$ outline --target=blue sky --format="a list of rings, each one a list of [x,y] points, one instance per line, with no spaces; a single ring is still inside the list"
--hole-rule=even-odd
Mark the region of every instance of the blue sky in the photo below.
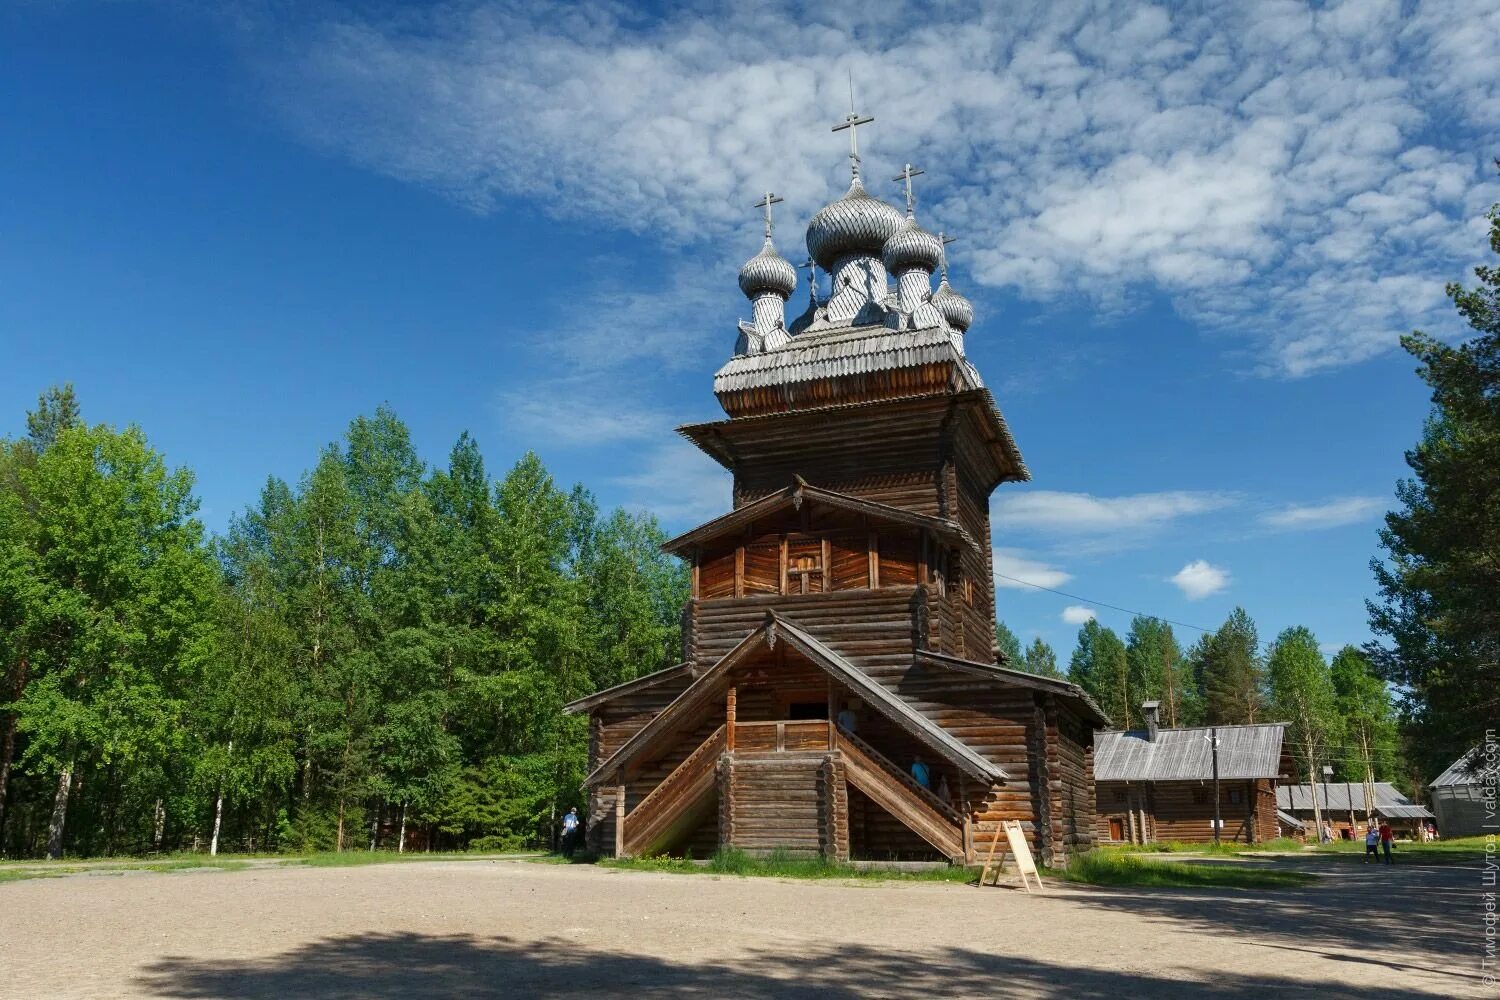
[[[0,377],[10,433],[42,387],[74,380],[90,420],[140,424],[171,461],[195,470],[207,525],[220,530],[272,474],[294,479],[354,416],[389,401],[436,463],[463,429],[478,436],[494,474],[533,448],[563,482],[583,481],[606,503],[653,509],[675,531],[723,510],[727,478],[672,433],[675,424],[718,417],[709,376],[732,353],[735,319],[749,315],[733,276],[761,240],[755,202],[766,188],[784,195],[777,242],[795,256],[807,217],[847,180],[843,141],[827,130],[846,110],[849,73],[876,124],[861,134],[867,176],[882,182],[908,160],[919,166],[919,218],[962,237],[952,250],[955,283],[978,307],[967,346],[1016,434],[1035,482],[996,491],[997,570],[1075,594],[1210,627],[1241,603],[1270,635],[1301,622],[1329,646],[1363,640],[1377,527],[1427,404],[1395,337],[1413,327],[1459,335],[1441,286],[1465,277],[1484,249],[1482,211],[1500,196],[1489,161],[1500,137],[1500,2],[1202,6],[825,4],[721,13],[707,5],[634,14],[594,5],[464,3],[410,6],[237,3],[207,13],[176,3],[24,3],[0,10],[0,105],[9,141],[0,144]],[[1127,615],[1023,587],[1001,587],[1000,613],[1023,637],[1038,633],[1067,653],[1085,608],[1123,630]]]

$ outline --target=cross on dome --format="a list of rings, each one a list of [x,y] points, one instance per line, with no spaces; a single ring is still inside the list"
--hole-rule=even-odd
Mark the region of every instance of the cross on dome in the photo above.
[[[954,242],[958,241],[959,237],[952,237],[946,236],[944,232],[940,231],[938,235],[939,239],[943,246],[943,251],[941,263],[941,277],[946,281],[948,274],[948,263],[946,253],[946,246]]]
[[[778,203],[782,203],[784,199],[768,191],[760,202],[756,203],[755,207],[764,209],[765,237],[770,240],[773,231],[772,210],[771,206]]]
[[[915,168],[908,162],[904,169],[893,181],[899,182],[904,181],[905,187],[906,209],[908,216],[914,215],[914,196],[912,182],[913,177],[926,172]]]
[[[861,116],[854,109],[854,101],[852,75],[851,70],[849,87],[850,91],[850,112],[840,124],[833,126],[832,132],[848,130],[850,134],[850,154],[851,170],[853,179],[857,181],[860,176],[860,159],[857,138],[857,126],[873,123],[873,116]]]

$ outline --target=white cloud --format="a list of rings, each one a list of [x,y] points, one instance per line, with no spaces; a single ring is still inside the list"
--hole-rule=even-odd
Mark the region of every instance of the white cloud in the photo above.
[[[1205,598],[1226,589],[1231,579],[1228,571],[1200,559],[1187,564],[1173,576],[1168,581],[1175,584],[1188,600],[1197,600]]]
[[[1183,518],[1223,509],[1236,501],[1232,494],[1209,491],[1170,491],[1110,497],[1098,497],[1084,493],[1041,490],[1029,490],[1022,492],[1008,492],[993,501],[992,513],[997,531],[1032,529],[1055,534],[1105,534],[1161,527]]]
[[[1255,371],[1302,376],[1387,352],[1407,328],[1457,329],[1441,289],[1483,251],[1475,220],[1500,194],[1481,155],[1500,134],[1500,3],[1470,0],[1322,5],[1218,3],[1170,10],[1082,2],[1008,11],[985,5],[770,4],[691,8],[651,18],[605,2],[511,4],[473,0],[415,9],[235,7],[234,33],[279,119],[312,146],[488,213],[521,198],[589,230],[623,228],[643,234],[642,252],[685,251],[683,286],[734,299],[733,264],[758,242],[750,203],[767,188],[785,196],[781,247],[795,257],[802,220],[843,185],[843,157],[828,127],[846,105],[846,74],[854,72],[861,106],[879,119],[863,143],[869,178],[888,178],[907,157],[925,165],[922,214],[931,228],[965,229],[961,275],[1038,300],[1068,302],[1083,294],[1116,309],[1164,292],[1187,318],[1240,339]],[[628,329],[587,317],[595,337],[577,337],[588,357],[647,357],[674,364],[677,347],[715,327],[657,320]],[[645,300],[646,313],[671,301]]]
[[[693,445],[683,441],[674,441],[655,448],[643,455],[641,472],[612,479],[612,483],[626,489],[626,507],[650,511],[656,515],[669,533],[676,533],[729,511],[732,505],[732,482],[729,473]]]
[[[1003,588],[1018,589],[1029,589],[1028,584],[1050,588],[1060,587],[1072,579],[1072,575],[1053,565],[1028,557],[1019,550],[1006,548],[994,548],[993,553],[993,565],[996,576],[996,585]]]
[[[1289,505],[1262,515],[1260,519],[1265,526],[1279,530],[1308,530],[1338,527],[1368,520],[1385,508],[1385,501],[1375,497],[1347,497],[1319,504],[1299,505]]]
[[[1067,606],[1061,613],[1061,619],[1064,623],[1072,625],[1082,625],[1096,618],[1096,614],[1093,609],[1082,606]]]
[[[529,441],[573,446],[613,444],[656,437],[675,422],[670,414],[622,394],[620,386],[602,378],[574,376],[533,381],[501,391],[496,398],[494,408],[500,423]],[[556,401],[560,399],[593,399],[602,405],[559,408]]]

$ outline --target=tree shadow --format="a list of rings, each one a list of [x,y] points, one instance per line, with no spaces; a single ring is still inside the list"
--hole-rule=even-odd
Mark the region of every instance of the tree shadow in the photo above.
[[[263,960],[165,958],[149,966],[135,984],[155,997],[247,999],[311,996],[341,1000],[425,997],[644,995],[655,997],[814,997],[841,1000],[872,996],[941,996],[968,995],[1105,1000],[1139,996],[1255,1000],[1292,991],[1304,993],[1320,985],[1273,975],[1212,976],[1202,981],[1182,981],[1144,973],[1075,968],[1031,959],[985,954],[962,948],[906,953],[868,947],[810,944],[794,954],[763,949],[726,963],[694,964],[641,955],[597,950],[558,938],[535,941],[467,935],[433,936],[409,933],[328,937]],[[1384,985],[1381,1000],[1430,1000],[1433,994]]]
[[[1265,947],[1304,952],[1346,963],[1384,966],[1394,973],[1419,972],[1461,980],[1472,979],[1477,970],[1477,937],[1463,933],[1466,926],[1481,927],[1482,890],[1478,869],[1449,865],[1368,865],[1290,859],[1260,864],[1321,872],[1317,884],[1265,893],[1231,890],[1095,889],[1087,895],[1087,905],[1125,911],[1144,922],[1156,922],[1209,934],[1243,936]],[[1464,913],[1472,913],[1472,923],[1464,924]]]

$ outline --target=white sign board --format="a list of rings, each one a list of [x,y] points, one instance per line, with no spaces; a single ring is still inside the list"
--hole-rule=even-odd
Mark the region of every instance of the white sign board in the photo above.
[[[1037,869],[1020,821],[1005,821],[1004,827],[1010,850],[1016,861],[1018,871],[1023,875],[1037,873]]]

